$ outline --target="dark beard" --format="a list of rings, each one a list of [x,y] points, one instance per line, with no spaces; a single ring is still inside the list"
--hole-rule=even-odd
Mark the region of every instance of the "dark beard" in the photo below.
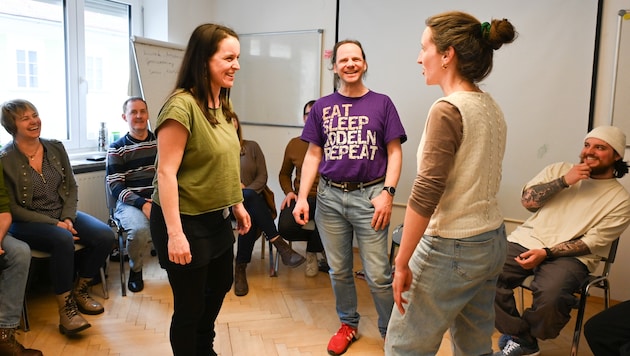
[[[590,175],[591,176],[596,176],[608,173],[610,171],[611,167],[609,166],[607,167],[602,167],[592,168]]]
[[[603,175],[609,173],[612,168],[614,172],[613,166],[614,168],[613,164],[609,166],[600,166],[595,168],[591,168],[590,176],[598,176]],[[584,163],[584,157],[580,157],[580,163]]]

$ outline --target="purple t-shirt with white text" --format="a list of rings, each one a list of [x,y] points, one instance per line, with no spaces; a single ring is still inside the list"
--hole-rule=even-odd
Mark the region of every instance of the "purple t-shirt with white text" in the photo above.
[[[369,90],[364,96],[355,98],[346,97],[336,92],[321,98],[313,105],[301,136],[302,140],[315,144],[323,149],[323,156],[318,172],[332,181],[343,182],[368,182],[384,176],[387,168],[387,143],[398,138],[403,144],[407,139],[405,131],[395,106],[389,97]]]

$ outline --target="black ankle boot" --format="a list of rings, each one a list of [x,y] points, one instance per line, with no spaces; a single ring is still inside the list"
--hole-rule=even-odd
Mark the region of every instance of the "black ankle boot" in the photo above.
[[[128,284],[128,289],[134,293],[142,291],[144,287],[142,271],[141,269],[139,272],[135,272],[131,269],[130,272]]]
[[[306,261],[305,257],[294,251],[282,237],[278,236],[272,243],[278,250],[282,260],[283,264],[288,266],[294,268],[302,264]]]
[[[248,284],[246,275],[246,271],[247,263],[236,263],[235,268],[234,288],[234,292],[236,296],[244,296],[248,294]]]

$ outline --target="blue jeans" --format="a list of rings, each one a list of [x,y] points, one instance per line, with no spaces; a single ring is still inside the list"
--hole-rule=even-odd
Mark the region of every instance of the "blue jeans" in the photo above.
[[[402,316],[396,307],[393,311],[388,330],[385,348],[386,355],[435,355],[438,350],[444,334],[450,328],[453,355],[484,355],[492,353],[491,336],[494,330],[494,299],[497,279],[506,258],[506,235],[504,225],[497,229],[468,238],[452,239],[423,235],[408,265],[414,277],[409,290],[402,295],[408,302],[405,306],[406,313]]]
[[[279,235],[269,208],[265,200],[262,195],[251,189],[243,189],[244,206],[251,218],[252,225],[248,233],[238,236],[238,241],[236,259],[236,263],[250,263],[254,245],[261,231],[264,232],[267,240]]]
[[[0,270],[0,328],[15,328],[19,326],[23,306],[23,302],[31,258],[31,253],[28,244],[14,238],[10,235],[6,235],[2,241],[2,248],[5,252],[1,257],[5,259],[6,265],[4,269]]]
[[[361,189],[349,192],[327,185],[324,180],[320,180],[318,187],[317,208],[315,214],[315,220],[323,243],[330,268],[329,272],[336,301],[336,310],[341,322],[357,328],[359,323],[360,316],[357,310],[357,296],[353,272],[353,237],[356,238],[365,275],[378,315],[378,326],[381,336],[385,335],[394,302],[393,300],[391,266],[388,259],[388,229],[376,231],[370,226],[374,212],[374,208],[370,200],[382,192],[383,184],[378,184]]]
[[[151,237],[149,221],[142,211],[134,206],[124,203],[118,200],[116,204],[115,216],[119,219],[127,234],[127,250],[129,257],[129,261],[130,269],[136,272],[140,272],[143,267],[143,260],[145,248],[150,240],[151,242]]]
[[[55,294],[59,295],[72,290],[75,277],[75,254],[73,237],[70,231],[51,224],[41,223],[13,222],[9,230],[13,236],[27,243],[33,249],[50,253],[50,274]],[[112,249],[115,237],[113,232],[109,226],[96,218],[79,211],[74,222],[74,227],[80,239],[76,242],[86,247],[76,253],[78,262],[77,266],[79,277],[86,278],[92,278],[96,276]]]

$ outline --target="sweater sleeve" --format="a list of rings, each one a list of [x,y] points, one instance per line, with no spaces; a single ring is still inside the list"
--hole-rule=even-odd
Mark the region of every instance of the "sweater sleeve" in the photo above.
[[[78,206],[78,187],[70,161],[69,157],[62,143],[58,141],[54,141],[54,146],[59,149],[59,159],[65,173],[66,185],[68,191],[67,196],[63,201],[63,205],[60,220],[70,219],[74,222],[76,221]]]
[[[128,188],[127,168],[125,154],[129,155],[131,153],[124,153],[126,135],[110,145],[107,152],[106,169],[106,181],[109,187],[112,196],[126,204],[134,206],[140,210],[147,201],[145,198],[137,194],[131,189]]]
[[[293,174],[295,167],[292,160],[291,155],[292,150],[291,147],[294,140],[290,140],[285,149],[284,155],[281,168],[279,174],[279,181],[281,188],[285,195],[291,192],[294,192],[294,188],[292,184],[292,180]]]
[[[419,167],[418,174],[414,182],[409,200],[409,206],[419,214],[425,217],[430,217],[435,210],[445,189],[448,176],[452,169],[456,154],[461,144],[463,136],[463,124],[461,115],[458,109],[450,103],[443,101],[434,106],[427,119],[424,150],[420,153],[422,165]]]
[[[248,184],[246,184],[246,188],[254,190],[259,193],[263,190],[267,183],[268,176],[266,167],[266,163],[264,155],[260,147],[257,142],[253,141],[249,141],[250,143],[248,149],[254,151],[247,154],[251,154],[255,162],[256,171],[254,179]]]

